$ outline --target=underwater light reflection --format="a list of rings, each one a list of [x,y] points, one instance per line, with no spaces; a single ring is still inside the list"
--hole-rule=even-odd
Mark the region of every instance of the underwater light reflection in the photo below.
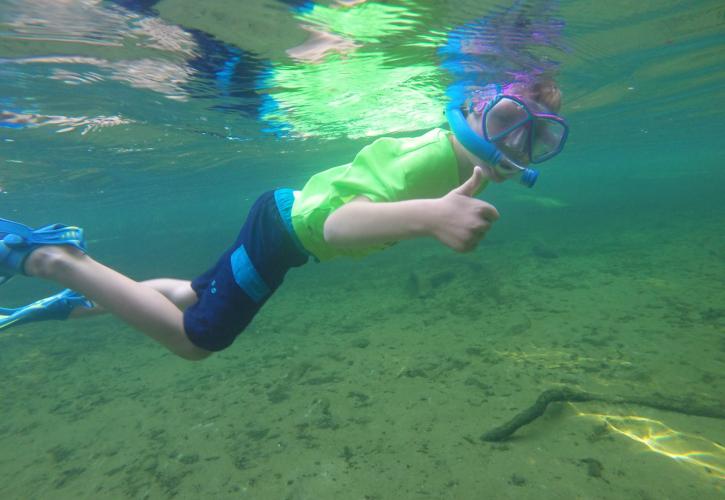
[[[666,456],[678,462],[697,467],[714,477],[725,480],[725,448],[717,443],[698,436],[674,430],[661,421],[636,415],[623,416],[610,414],[588,413],[577,410],[577,416],[593,417],[605,423],[608,428],[646,446],[652,452]]]

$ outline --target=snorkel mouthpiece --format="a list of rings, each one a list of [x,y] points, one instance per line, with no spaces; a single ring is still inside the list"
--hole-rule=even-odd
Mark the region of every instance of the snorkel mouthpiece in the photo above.
[[[525,168],[521,174],[520,179],[519,178],[520,183],[529,188],[533,187],[537,180],[539,175],[539,171],[535,169]]]
[[[503,177],[510,177],[512,172],[518,172],[517,175],[521,184],[529,188],[533,187],[537,180],[540,172],[538,170],[522,166],[518,164],[504,155],[502,155],[499,163],[495,167]],[[503,168],[507,169],[508,173],[502,170]]]

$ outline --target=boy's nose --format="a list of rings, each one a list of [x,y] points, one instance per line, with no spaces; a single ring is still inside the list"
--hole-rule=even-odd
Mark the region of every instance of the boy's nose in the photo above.
[[[503,144],[514,161],[518,163],[526,162],[527,163],[530,161],[528,147],[527,149],[528,141],[528,131],[526,127],[521,127],[514,130],[506,136]]]

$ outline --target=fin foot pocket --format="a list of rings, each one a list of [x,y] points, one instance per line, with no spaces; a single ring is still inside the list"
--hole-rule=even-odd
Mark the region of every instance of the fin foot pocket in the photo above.
[[[30,253],[41,245],[67,245],[72,246],[86,253],[86,244],[83,229],[75,226],[69,226],[61,224],[54,224],[35,229],[16,222],[0,218],[0,286],[17,274],[22,274],[24,263]]]

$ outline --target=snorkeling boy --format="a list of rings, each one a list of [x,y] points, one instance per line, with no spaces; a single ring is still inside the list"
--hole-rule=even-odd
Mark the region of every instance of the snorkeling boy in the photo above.
[[[362,256],[405,239],[432,237],[458,252],[472,251],[499,217],[496,207],[473,197],[490,181],[499,182],[516,177],[527,186],[533,185],[538,173],[527,165],[548,160],[562,150],[569,131],[564,120],[556,114],[560,106],[560,91],[553,81],[541,78],[532,81],[485,87],[448,107],[447,114],[452,132],[436,129],[413,139],[381,138],[361,150],[352,162],[312,176],[300,192],[282,188],[262,194],[253,205],[236,240],[211,269],[192,281],[165,279],[137,282],[90,258],[81,228],[57,224],[37,229],[0,218],[0,284],[18,273],[50,280],[69,288],[58,294],[17,309],[0,309],[0,328],[44,319],[60,319],[109,311],[186,360],[200,360],[231,345],[281,283],[288,269],[306,264],[310,256],[319,262],[339,256]]]

